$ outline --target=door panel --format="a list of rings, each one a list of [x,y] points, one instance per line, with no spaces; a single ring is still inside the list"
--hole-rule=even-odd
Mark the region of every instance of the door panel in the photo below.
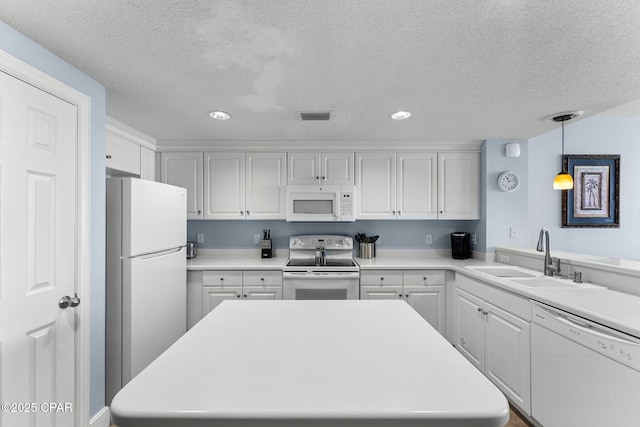
[[[482,307],[484,302],[478,298],[459,289],[456,289],[454,295],[454,342],[459,351],[469,359],[478,369],[483,370],[484,366],[484,320]]]
[[[404,286],[404,293],[405,299],[409,304],[413,308],[443,336],[445,332],[445,290],[444,286]]]
[[[400,152],[396,154],[398,179],[397,186],[397,201],[398,219],[437,219],[437,199],[436,195],[437,189],[437,154],[424,152]]]
[[[488,317],[485,330],[485,375],[524,411],[529,415],[531,410],[530,387],[530,327],[529,323],[493,305],[487,304]]]
[[[74,426],[74,413],[70,410],[54,413],[41,411],[41,404],[49,402],[75,402],[75,351],[74,334],[76,318],[73,308],[61,309],[57,303],[64,295],[73,296],[76,289],[76,242],[77,230],[76,207],[77,107],[0,71],[0,372],[0,402],[34,402],[38,406],[35,412],[0,412],[0,426]]]

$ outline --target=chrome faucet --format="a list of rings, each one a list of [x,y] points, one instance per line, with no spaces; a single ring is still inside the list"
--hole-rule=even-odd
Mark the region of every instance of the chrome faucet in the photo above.
[[[322,266],[326,265],[326,254],[325,247],[322,245],[318,245],[315,249],[315,265],[318,266]]]
[[[560,264],[557,268],[553,263],[553,260],[550,254],[550,245],[549,230],[545,228],[540,229],[539,239],[537,245],[537,251],[541,252],[544,250],[545,254],[543,271],[545,276],[552,276],[556,273],[560,273]]]

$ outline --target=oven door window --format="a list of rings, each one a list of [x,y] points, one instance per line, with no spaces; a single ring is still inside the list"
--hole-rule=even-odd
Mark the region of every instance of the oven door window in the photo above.
[[[331,215],[334,211],[334,199],[320,200],[309,200],[299,199],[297,200],[293,200],[293,214],[327,214]]]

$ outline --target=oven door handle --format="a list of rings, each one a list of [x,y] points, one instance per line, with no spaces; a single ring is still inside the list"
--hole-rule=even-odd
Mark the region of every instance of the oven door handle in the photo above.
[[[343,272],[345,273],[329,272],[325,273],[319,272],[283,272],[283,279],[292,279],[315,280],[340,279],[359,279],[359,272]]]

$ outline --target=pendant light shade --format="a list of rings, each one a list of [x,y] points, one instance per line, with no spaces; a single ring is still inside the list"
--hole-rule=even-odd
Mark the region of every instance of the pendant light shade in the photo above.
[[[574,185],[572,176],[566,172],[562,171],[563,172],[558,173],[555,178],[553,182],[553,190],[566,190],[573,189],[573,185]]]
[[[561,172],[557,174],[553,182],[553,190],[568,190],[573,189],[573,185],[574,185],[572,176],[564,169],[564,122],[582,114],[582,112],[569,112],[567,113],[563,113],[552,117],[552,120],[556,122],[561,122],[562,126],[562,154],[561,161],[563,166]]]

